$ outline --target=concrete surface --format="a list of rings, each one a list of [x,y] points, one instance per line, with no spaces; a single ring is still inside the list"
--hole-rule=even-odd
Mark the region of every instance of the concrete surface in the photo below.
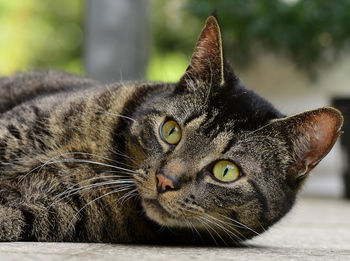
[[[284,220],[262,235],[248,242],[247,247],[237,248],[199,247],[172,247],[99,244],[48,243],[25,243],[21,242],[11,243],[0,243],[0,261],[15,260],[33,260],[37,261],[64,260],[109,260],[128,261],[139,260],[166,261],[179,260],[183,261],[190,260],[222,261],[229,260],[279,260],[350,260],[350,201],[323,199],[300,199],[293,211]]]

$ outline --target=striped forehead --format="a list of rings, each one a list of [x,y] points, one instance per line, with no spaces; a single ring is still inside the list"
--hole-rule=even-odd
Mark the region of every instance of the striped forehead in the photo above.
[[[232,132],[226,128],[222,128],[214,134],[216,135],[214,136],[207,136],[207,138],[210,138],[212,143],[217,150],[218,151],[228,151],[228,150],[227,146],[231,147],[233,145],[233,141],[235,141],[234,136]],[[202,133],[203,135],[203,127],[206,123],[208,119],[207,118],[207,114],[204,114],[199,116],[195,116],[187,118],[183,125],[188,131],[193,131],[197,133]]]
[[[194,118],[199,117],[207,113],[210,109],[202,96],[197,93],[193,93],[189,94],[185,94],[179,95],[179,94],[162,99],[162,103],[161,106],[164,111],[171,116],[177,119],[181,122],[189,121],[188,119],[192,120]],[[153,105],[158,109],[160,109],[158,103]]]

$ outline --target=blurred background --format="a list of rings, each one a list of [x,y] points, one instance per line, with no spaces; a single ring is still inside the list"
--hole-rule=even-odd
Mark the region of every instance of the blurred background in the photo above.
[[[89,76],[106,82],[124,80],[177,81],[186,69],[197,38],[207,16],[216,8],[221,26],[226,56],[233,64],[236,72],[247,86],[268,99],[284,113],[290,114],[313,108],[332,104],[342,110],[346,120],[350,115],[350,0],[331,1],[327,0],[206,0],[179,0],[175,1],[157,0],[22,0],[16,1],[0,0],[0,76],[9,75],[19,71],[26,71],[36,69],[54,69]],[[349,126],[345,125],[342,139],[314,171],[304,191],[304,195],[313,196],[342,197],[346,196],[350,198],[350,172],[349,168],[350,134]]]

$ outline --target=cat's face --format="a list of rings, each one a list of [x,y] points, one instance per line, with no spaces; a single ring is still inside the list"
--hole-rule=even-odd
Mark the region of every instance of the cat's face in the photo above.
[[[309,172],[329,151],[337,138],[342,122],[342,117],[336,109],[324,108],[285,118],[266,101],[243,87],[224,60],[222,54],[220,32],[215,17],[210,17],[199,39],[190,65],[186,73],[179,83],[161,96],[156,97],[142,105],[134,117],[136,121],[130,127],[131,138],[128,144],[128,151],[140,164],[135,180],[145,213],[151,219],[163,226],[189,227],[193,226],[202,230],[215,230],[223,236],[237,237],[242,240],[261,232],[284,216],[291,207],[301,183]]]

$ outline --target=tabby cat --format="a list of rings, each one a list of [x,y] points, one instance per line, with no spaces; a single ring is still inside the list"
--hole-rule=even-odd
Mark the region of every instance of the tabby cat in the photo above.
[[[196,45],[190,64],[182,78],[175,84],[141,82],[106,84],[58,72],[33,72],[0,79],[0,241],[52,241],[211,244],[231,245],[259,234],[283,217],[291,208],[298,192],[308,174],[331,149],[339,135],[343,120],[341,113],[333,108],[325,107],[286,117],[265,100],[243,86],[224,57],[220,29],[215,16],[209,16]]]

